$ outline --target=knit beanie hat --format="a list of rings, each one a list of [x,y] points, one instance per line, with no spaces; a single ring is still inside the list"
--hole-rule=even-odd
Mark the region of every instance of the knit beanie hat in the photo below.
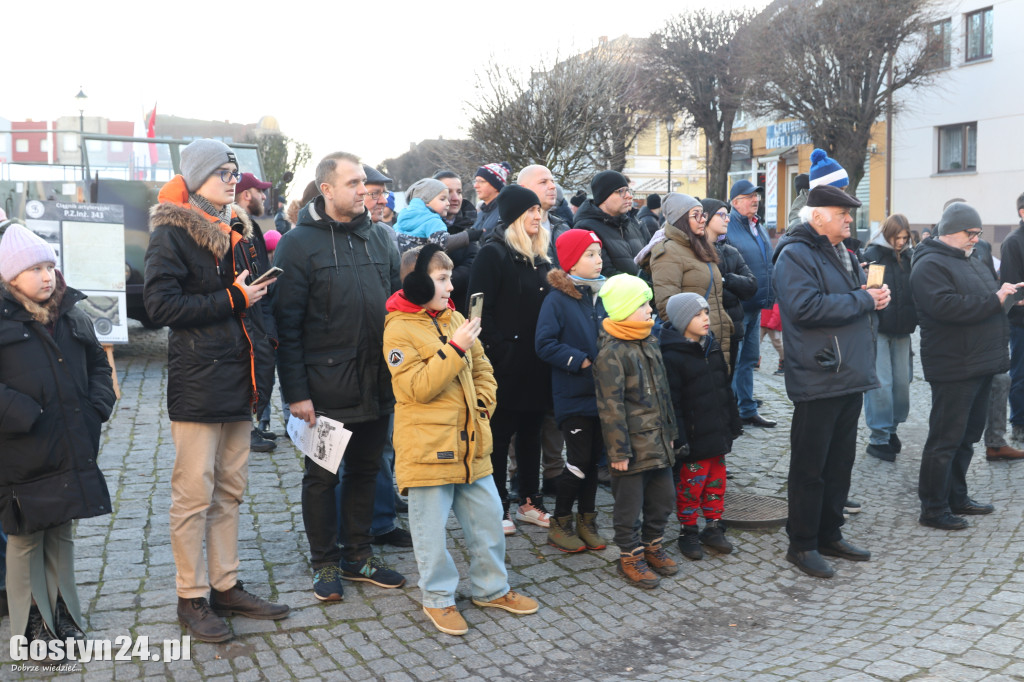
[[[613,321],[621,321],[630,316],[646,302],[652,299],[653,295],[649,286],[638,277],[624,273],[620,273],[608,279],[602,287],[599,293],[609,318]]]
[[[535,205],[540,206],[539,198],[533,191],[517,185],[510,185],[503,188],[497,197],[499,216],[506,227],[511,225],[530,208]]]
[[[692,320],[701,310],[709,309],[709,304],[701,295],[690,292],[676,294],[670,297],[666,303],[666,312],[669,320],[675,329],[683,333]]]
[[[211,139],[198,139],[183,148],[180,153],[180,163],[181,173],[185,181],[187,189],[191,192],[198,190],[211,174],[222,165],[226,163],[233,163],[237,166],[237,160],[233,151],[223,142]]]
[[[707,214],[709,222],[711,217],[721,209],[724,208],[729,209],[729,205],[720,200],[712,198],[706,198],[700,201],[704,211]],[[726,219],[728,222],[728,217]]]
[[[578,228],[568,230],[558,237],[556,241],[556,252],[559,264],[567,272],[574,267],[588,247],[595,243],[603,247],[602,241],[594,232]]]
[[[983,226],[979,213],[972,207],[966,203],[960,202],[954,202],[944,210],[942,216],[936,226],[936,232],[940,235],[947,235],[970,229],[979,229]]]
[[[662,205],[663,215],[667,223],[674,225],[682,218],[684,218],[693,208],[702,207],[701,203],[691,196],[675,192],[667,194]]]
[[[422,306],[431,301],[435,295],[435,284],[429,273],[429,264],[434,254],[442,250],[437,244],[427,243],[420,250],[413,270],[407,274],[403,282],[403,291],[406,299],[415,304]]]
[[[429,178],[423,178],[410,185],[405,192],[407,202],[411,202],[415,198],[419,198],[428,203],[435,198],[442,192],[447,192],[448,188],[442,181]]]
[[[809,187],[812,189],[820,185],[830,185],[841,188],[845,187],[850,184],[848,175],[844,168],[828,156],[823,149],[817,148],[812,151],[811,158],[812,164],[809,173]]]
[[[569,202],[572,205],[578,208],[585,202],[587,198],[587,193],[583,190],[578,190],[572,197]]]
[[[282,236],[278,230],[270,230],[263,234],[267,252],[274,252]]]
[[[654,210],[661,208],[662,202],[660,195],[656,194],[652,194],[647,197],[646,205],[649,209]]]
[[[497,190],[500,191],[505,187],[512,169],[508,162],[502,162],[487,164],[478,168],[474,176],[483,178],[485,180]]]
[[[599,206],[606,201],[609,196],[618,189],[628,187],[628,182],[623,174],[612,170],[605,170],[596,174],[592,180],[591,185],[594,205]]]
[[[5,282],[9,282],[26,270],[38,264],[48,262],[57,263],[57,257],[52,247],[46,242],[27,228],[17,223],[10,223],[0,240],[0,276]]]

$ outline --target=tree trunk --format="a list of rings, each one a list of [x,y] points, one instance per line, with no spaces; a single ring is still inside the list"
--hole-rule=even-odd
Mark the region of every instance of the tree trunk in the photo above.
[[[731,164],[731,140],[727,139],[723,141],[708,137],[713,140],[709,146],[711,157],[709,161],[709,181],[706,196],[719,199],[728,203],[728,194],[729,188],[728,175]],[[708,135],[711,131],[706,130],[704,134]]]

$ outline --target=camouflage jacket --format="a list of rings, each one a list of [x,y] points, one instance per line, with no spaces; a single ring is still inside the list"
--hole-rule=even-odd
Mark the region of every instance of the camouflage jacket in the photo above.
[[[597,402],[604,438],[610,461],[630,460],[626,473],[611,469],[612,475],[624,475],[671,466],[674,461],[672,443],[677,437],[677,428],[667,376],[657,339],[652,336],[636,341],[625,341],[612,336],[602,329],[599,334],[599,349],[593,372],[597,394]]]

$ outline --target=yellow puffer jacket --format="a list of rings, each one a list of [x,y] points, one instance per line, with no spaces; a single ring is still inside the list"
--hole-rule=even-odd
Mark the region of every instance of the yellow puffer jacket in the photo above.
[[[491,365],[478,341],[463,357],[448,341],[465,318],[450,308],[434,317],[405,300],[401,291],[389,300],[383,338],[383,352],[390,371],[396,401],[393,440],[396,457],[396,478],[399,489],[405,494],[408,488],[473,482],[492,473],[491,459],[492,441],[489,419],[496,405],[496,384]]]

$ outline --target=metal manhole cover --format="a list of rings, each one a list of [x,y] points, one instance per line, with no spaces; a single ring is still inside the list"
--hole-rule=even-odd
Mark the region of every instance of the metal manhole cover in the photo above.
[[[747,493],[727,491],[724,500],[723,522],[730,527],[743,528],[761,528],[781,526],[786,523],[788,515],[788,502],[784,499]]]

